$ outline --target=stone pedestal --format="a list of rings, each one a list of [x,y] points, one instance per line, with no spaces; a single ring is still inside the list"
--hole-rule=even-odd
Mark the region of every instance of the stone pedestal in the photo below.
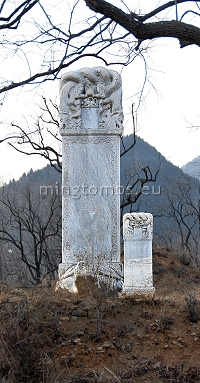
[[[152,273],[152,247],[153,225],[153,216],[149,213],[131,213],[129,214],[125,214],[123,218],[123,227],[124,249],[124,293],[139,296],[152,297],[154,292]]]
[[[63,208],[63,239],[62,262],[59,266],[59,274],[60,286],[69,288],[71,291],[75,291],[74,278],[78,264],[87,271],[91,265],[102,273],[111,263],[115,264],[120,261],[120,137],[122,133],[122,125],[123,117],[121,100],[122,96],[121,83],[121,76],[116,72],[99,67],[94,68],[83,68],[76,72],[70,72],[63,75],[60,84],[60,116],[61,122],[60,131],[63,141],[63,170],[62,174]]]

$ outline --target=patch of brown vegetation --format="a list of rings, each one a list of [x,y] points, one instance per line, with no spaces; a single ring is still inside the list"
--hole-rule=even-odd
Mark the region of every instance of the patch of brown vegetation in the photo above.
[[[0,352],[0,381],[10,383],[27,383],[104,382],[199,382],[200,378],[200,318],[198,321],[198,307],[200,300],[200,273],[188,266],[184,266],[180,259],[179,255],[161,248],[155,248],[153,258],[155,295],[153,301],[139,301],[129,298],[108,296],[104,307],[100,338],[96,336],[97,318],[97,302],[94,295],[74,294],[61,290],[55,292],[54,286],[48,288],[41,286],[34,288],[22,288],[1,286],[0,303],[0,331],[1,335]],[[197,322],[192,324],[186,303],[186,297],[191,296],[196,299],[196,306]]]

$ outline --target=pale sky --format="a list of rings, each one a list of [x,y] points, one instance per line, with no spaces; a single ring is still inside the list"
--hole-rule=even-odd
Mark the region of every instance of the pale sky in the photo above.
[[[156,48],[156,53],[151,56],[160,71],[153,74],[153,82],[160,94],[157,95],[152,89],[138,112],[138,124],[139,134],[142,138],[153,146],[174,164],[180,167],[200,155],[200,78],[199,74],[200,54],[200,48],[191,45],[180,50],[178,42],[173,39],[162,40],[163,46]],[[199,128],[190,129],[191,125],[199,126]]]
[[[149,58],[147,62],[149,79],[157,90],[157,93],[149,83],[145,84],[144,97],[138,109],[138,102],[144,79],[144,62],[140,59],[135,60],[131,65],[123,69],[122,73],[123,89],[123,105],[125,117],[125,134],[132,132],[131,106],[134,102],[137,115],[137,123],[138,135],[158,150],[171,162],[180,167],[200,155],[200,129],[189,129],[190,124],[200,125],[200,110],[199,106],[200,78],[199,74],[200,48],[191,45],[180,50],[178,41],[174,39],[158,39],[149,50]],[[59,83],[51,81],[40,87],[30,91],[29,85],[21,90],[15,90],[10,92],[1,111],[0,121],[1,137],[10,130],[8,121],[17,123],[25,118],[28,122],[30,117],[37,113],[37,104],[40,100],[39,96],[42,94],[53,99],[53,101],[59,102]],[[5,182],[13,178],[18,179],[24,172],[28,172],[31,167],[35,170],[45,166],[45,162],[38,157],[29,157],[16,152],[6,144],[0,144],[0,176]],[[102,65],[102,63],[91,59],[77,62],[70,70],[74,70],[87,66],[91,67]],[[15,66],[9,67],[5,64],[3,71],[15,72]],[[109,67],[120,72],[119,66]]]

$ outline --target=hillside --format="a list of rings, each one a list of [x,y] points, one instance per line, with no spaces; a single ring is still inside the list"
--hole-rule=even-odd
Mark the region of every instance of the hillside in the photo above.
[[[139,198],[136,204],[132,204],[131,211],[141,211],[153,213],[154,219],[154,243],[168,245],[177,250],[180,236],[177,241],[177,227],[175,227],[176,223],[168,218],[171,212],[166,215],[166,210],[171,207],[169,202],[170,194],[170,190],[174,192],[178,184],[180,186],[180,190],[184,191],[184,186],[187,182],[186,177],[182,169],[174,165],[163,156],[153,147],[144,141],[139,136],[137,139],[136,144],[132,152],[128,153],[123,157],[121,159],[121,184],[124,185],[124,175],[127,168],[131,169],[135,168],[133,164],[137,164],[136,169],[140,169],[138,173],[140,177],[144,177],[144,173],[141,171],[142,167],[149,165],[149,166],[153,176],[160,167],[156,182],[149,182],[144,185],[149,187],[149,192]],[[198,193],[199,181],[196,179],[191,179],[190,183],[191,187],[190,192],[193,197],[193,201],[198,200]],[[131,144],[132,137],[127,135],[124,140],[126,147]],[[129,206],[124,209],[124,213],[129,212],[131,207]],[[163,215],[163,207],[165,211]],[[169,197],[166,196],[168,193]]]
[[[195,177],[199,179],[200,181],[200,155],[193,160],[189,162],[185,165],[182,168],[183,172],[184,172],[189,175],[193,177]]]
[[[165,192],[168,188],[169,181],[172,184],[181,184],[185,182],[185,175],[182,169],[178,168],[169,161],[168,161],[153,147],[137,136],[136,141],[136,145],[128,153],[121,157],[121,184],[126,191],[126,185],[131,185],[136,178],[138,176],[142,178],[144,177],[143,167],[148,165],[153,176],[160,167],[156,182],[149,182],[144,186],[149,188],[149,192],[145,192],[138,200],[136,204],[129,205],[123,209],[123,214],[132,211],[143,211],[152,213],[154,216],[154,241],[169,229],[169,222],[165,217],[161,217],[160,212],[163,206],[167,206],[168,203],[165,196]],[[22,188],[28,183],[34,191],[36,196],[40,194],[42,186],[49,186],[48,193],[56,193],[59,189],[59,194],[61,195],[62,188],[61,173],[59,173],[53,168],[48,165],[44,168],[34,172],[30,170],[29,174],[25,174],[14,184]],[[200,185],[198,179],[193,179],[191,183],[194,196],[195,199],[196,197],[199,185]],[[133,143],[133,135],[123,137],[125,148],[127,148]],[[136,186],[131,193],[137,193],[138,191]],[[13,181],[9,185],[12,188]],[[121,153],[123,150],[122,145],[121,147]]]
[[[160,166],[160,170],[155,184],[154,182],[155,191],[158,191],[159,185],[162,189],[166,181],[166,178],[172,179],[176,179],[184,177],[184,174],[182,170],[168,161],[153,147],[139,137],[136,138],[136,145],[128,153],[121,157],[121,185],[125,186],[126,179],[124,179],[125,171],[129,170],[133,174],[135,170],[141,171],[142,166],[149,165],[150,168],[153,174],[154,174]],[[26,176],[25,172],[22,177],[17,181],[16,181],[19,186],[27,182],[33,187],[37,185],[52,185],[52,187],[55,187],[57,181],[61,186],[61,173],[57,172],[54,168],[48,165],[42,169],[35,171],[30,171]],[[129,135],[124,137],[124,144],[127,149],[132,143],[133,141],[133,135]],[[121,153],[123,150],[122,145],[121,147]],[[11,180],[10,184],[14,182]]]
[[[160,167],[156,182],[149,182],[148,184],[151,190],[150,195],[146,198],[143,196],[145,206],[149,200],[148,205],[152,214],[153,212],[153,205],[157,205],[158,203],[162,203],[163,195],[162,191],[165,187],[169,180],[173,182],[184,179],[184,174],[183,170],[173,164],[165,159],[165,157],[154,148],[139,137],[136,138],[136,144],[133,149],[121,158],[121,184],[124,185],[124,175],[127,169],[132,169],[132,173],[135,165],[137,171],[139,168],[139,175],[144,177],[144,173],[141,171],[142,167],[149,165],[149,166],[153,176]],[[125,148],[132,144],[133,137],[132,135],[124,137]],[[152,193],[152,186],[154,189],[155,194]]]
[[[199,291],[200,281],[200,275],[198,271],[182,264],[178,254],[156,247],[153,252],[153,268],[155,295],[152,301],[139,301],[126,297],[111,297],[102,301],[101,308],[103,315],[100,338],[96,338],[97,312],[97,301],[90,288],[87,296],[74,294],[61,290],[55,292],[54,287],[48,288],[43,285],[36,288],[18,287],[10,285],[1,285],[0,296],[0,317],[1,337],[0,360],[0,378],[1,382],[18,383],[103,383],[108,382],[129,383],[142,382],[167,383],[199,382],[200,376],[200,321],[199,316],[200,295]]]

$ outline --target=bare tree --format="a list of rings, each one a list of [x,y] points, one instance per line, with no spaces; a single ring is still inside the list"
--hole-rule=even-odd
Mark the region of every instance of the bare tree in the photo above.
[[[138,211],[139,209],[139,205],[141,201],[141,197],[143,193],[144,186],[150,182],[156,182],[158,174],[160,170],[161,162],[159,162],[156,170],[152,171],[149,165],[138,166],[134,161],[131,168],[129,168],[125,175],[125,193],[122,194],[121,205],[120,204],[121,212],[121,226],[123,223],[123,218],[124,210],[127,206],[129,208],[129,212]],[[153,209],[151,205],[150,210]]]
[[[28,270],[30,280],[34,283],[40,283],[43,277],[47,276],[54,277],[59,262],[61,258],[61,204],[59,195],[49,196],[34,195],[34,190],[27,185],[18,189],[13,184],[10,187],[6,186],[1,190],[0,203],[0,242],[9,245],[12,258],[15,258],[15,266],[11,261],[12,268],[19,271],[21,263],[25,265],[25,269]],[[5,263],[7,257],[5,255]]]
[[[8,144],[12,147],[19,152],[28,156],[37,155],[47,160],[53,168],[54,167],[58,172],[62,173],[62,154],[61,149],[62,139],[59,133],[59,123],[58,106],[49,99],[49,103],[46,98],[42,96],[42,102],[40,106],[40,113],[37,118],[32,124],[25,122],[25,126],[15,123],[11,124],[14,129],[16,133],[8,138]],[[51,140],[51,144],[47,143]]]
[[[27,0],[19,3],[19,7],[9,0],[4,0],[0,8],[0,28],[2,32],[2,44],[4,56],[7,60],[12,50],[12,56],[24,56],[27,63],[27,70],[22,70],[20,65],[17,66],[16,78],[6,78],[1,81],[0,91],[2,95],[9,90],[29,84],[36,85],[47,80],[53,80],[60,76],[60,71],[65,68],[69,68],[76,61],[86,57],[93,57],[98,59],[106,65],[114,64],[129,65],[139,54],[143,59],[147,50],[149,42],[157,38],[170,37],[177,39],[180,43],[181,48],[193,44],[200,47],[200,29],[198,25],[198,18],[200,14],[199,0],[189,0],[163,1],[157,7],[153,1],[152,9],[146,13],[142,8],[142,3],[137,5],[132,1],[116,1],[115,6],[104,0],[87,0],[83,1],[77,0],[71,3],[61,2],[50,5],[43,0]],[[33,66],[29,54],[34,51],[36,57],[38,51],[38,60],[37,65]]]
[[[160,213],[160,217],[167,217],[169,230],[165,226],[165,232],[162,238],[166,241],[168,236],[168,243],[176,250],[181,250],[183,258],[189,256],[190,260],[193,260],[199,267],[199,255],[198,251],[199,243],[199,224],[200,220],[199,203],[199,195],[197,187],[197,184],[194,179],[185,175],[179,180],[167,179],[165,187],[162,189],[165,196],[165,200],[159,208],[157,213]],[[161,240],[162,234],[157,235]]]

